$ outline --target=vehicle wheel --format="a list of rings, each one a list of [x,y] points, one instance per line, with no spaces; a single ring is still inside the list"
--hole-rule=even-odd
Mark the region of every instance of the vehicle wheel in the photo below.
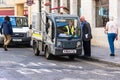
[[[37,56],[39,56],[40,51],[38,49],[36,41],[33,45],[34,54]]]
[[[49,53],[48,48],[46,48],[45,51],[45,58],[49,60],[50,60],[52,56],[53,55]]]
[[[70,55],[69,58],[70,60],[74,60],[75,58],[75,56],[74,55]]]

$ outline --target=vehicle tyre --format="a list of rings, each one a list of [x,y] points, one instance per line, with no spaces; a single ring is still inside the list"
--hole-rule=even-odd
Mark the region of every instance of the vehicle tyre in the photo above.
[[[51,53],[50,55],[48,48],[46,48],[45,51],[45,58],[49,60],[51,59],[52,55]]]
[[[39,50],[37,46],[37,43],[35,42],[34,41],[33,48],[35,56],[39,56],[40,51]]]

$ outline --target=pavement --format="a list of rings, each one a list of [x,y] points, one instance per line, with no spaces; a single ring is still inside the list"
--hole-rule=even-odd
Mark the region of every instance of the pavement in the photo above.
[[[91,48],[91,55],[90,59],[91,59],[99,61],[106,63],[114,64],[115,65],[120,66],[120,49],[115,49],[115,56],[113,57],[114,56],[110,56],[110,49],[105,47],[93,46]]]

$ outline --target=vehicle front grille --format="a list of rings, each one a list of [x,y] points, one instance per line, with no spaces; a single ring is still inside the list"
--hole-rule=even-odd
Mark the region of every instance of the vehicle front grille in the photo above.
[[[12,37],[24,37],[26,35],[23,33],[13,33]]]
[[[73,48],[71,49],[75,48],[76,48],[76,42],[66,41],[67,42],[63,42],[63,48],[70,48],[68,49]]]

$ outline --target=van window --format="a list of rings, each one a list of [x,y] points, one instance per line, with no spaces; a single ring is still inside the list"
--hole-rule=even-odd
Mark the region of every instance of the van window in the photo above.
[[[28,23],[27,18],[23,17],[16,17],[16,23],[17,27],[28,27]]]
[[[4,21],[4,17],[0,17],[0,29],[3,21]]]
[[[11,20],[12,27],[16,27],[16,22],[15,17],[10,17],[10,22]]]
[[[28,27],[28,18],[26,17],[12,17],[14,16],[10,17],[10,22],[11,20],[12,27]],[[4,21],[4,17],[0,17],[0,27],[3,21]]]

